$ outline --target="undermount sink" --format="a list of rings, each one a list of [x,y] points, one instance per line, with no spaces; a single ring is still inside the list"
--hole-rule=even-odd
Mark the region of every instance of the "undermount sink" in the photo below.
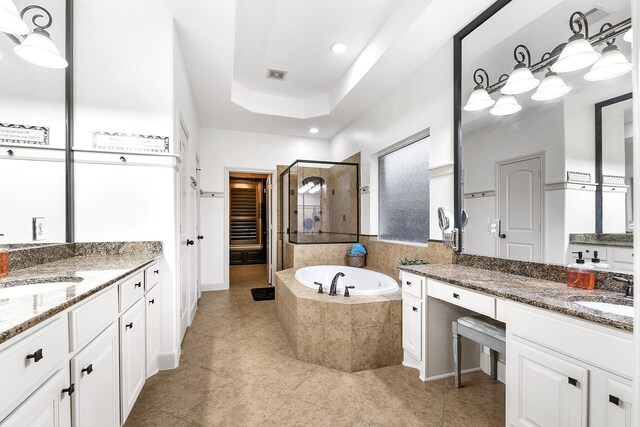
[[[0,299],[13,298],[46,293],[60,290],[77,285],[77,282],[48,282],[44,283],[29,284],[13,286],[4,288],[0,288]]]
[[[625,305],[608,303],[595,301],[576,301],[576,303],[585,307],[590,308],[604,312],[630,317],[634,317],[634,307]]]

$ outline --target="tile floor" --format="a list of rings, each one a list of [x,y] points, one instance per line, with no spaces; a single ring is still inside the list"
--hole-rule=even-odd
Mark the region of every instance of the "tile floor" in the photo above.
[[[231,287],[229,291],[203,293],[195,319],[184,339],[179,369],[163,371],[148,380],[126,423],[127,427],[146,426],[343,426],[504,426],[504,386],[482,373],[464,375],[464,388],[456,390],[451,379],[425,383],[418,379],[417,371],[399,366],[355,373],[346,373],[296,360],[276,319],[274,301],[253,302],[250,288],[266,286],[264,266],[232,266],[231,271]]]

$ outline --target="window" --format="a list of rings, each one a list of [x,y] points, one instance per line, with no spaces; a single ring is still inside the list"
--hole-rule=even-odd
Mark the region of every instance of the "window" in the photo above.
[[[419,139],[392,152],[379,157],[379,238],[385,240],[418,243],[427,243],[429,239],[429,177],[428,154],[428,133],[420,135]]]

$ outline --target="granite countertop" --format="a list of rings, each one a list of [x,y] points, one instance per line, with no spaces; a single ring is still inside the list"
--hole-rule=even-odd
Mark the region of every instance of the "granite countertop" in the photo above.
[[[14,271],[7,277],[0,279],[0,344],[111,285],[133,272],[155,261],[162,254],[154,253],[143,253],[139,254],[131,254],[76,256]],[[45,283],[52,288],[43,292],[41,285],[39,290],[30,291],[28,285],[39,284]]]
[[[576,304],[576,301],[597,301],[630,306],[632,301],[624,298],[622,293],[599,289],[587,290],[569,287],[564,283],[556,282],[455,264],[433,264],[417,266],[399,266],[400,270],[439,280],[470,289],[518,302],[576,317],[597,323],[628,331],[633,331],[633,318],[614,314],[589,308]]]
[[[633,233],[602,233],[598,234],[594,233],[583,233],[581,234],[569,234],[571,244],[585,244],[605,246],[626,247],[633,247]]]

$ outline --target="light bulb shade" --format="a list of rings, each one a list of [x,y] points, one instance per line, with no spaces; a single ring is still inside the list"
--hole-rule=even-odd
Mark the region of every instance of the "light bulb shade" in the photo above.
[[[29,31],[27,24],[23,21],[18,12],[13,0],[0,0],[0,32],[8,33],[16,35],[26,35]]]
[[[313,186],[309,191],[309,194],[314,194],[318,192],[322,189],[322,186],[320,185],[315,185],[317,186]]]
[[[463,109],[466,111],[477,111],[485,109],[494,105],[495,102],[484,88],[480,86],[475,89],[470,96],[467,103]]]
[[[584,77],[585,80],[590,81],[599,81],[614,78],[626,74],[632,70],[632,64],[628,62],[625,56],[619,51],[615,45],[610,45],[605,48],[601,57],[593,66],[589,72]]]
[[[570,72],[582,69],[592,65],[600,58],[600,54],[594,50],[591,44],[580,34],[575,35],[577,36],[572,37],[567,45],[563,49],[558,59],[551,67],[551,71],[558,73]]]
[[[629,43],[632,43],[633,37],[633,28],[631,28],[624,34],[623,39],[623,40]]]
[[[514,114],[520,111],[523,108],[518,103],[514,96],[510,95],[502,95],[498,100],[495,105],[489,112],[493,115],[502,116]]]
[[[31,33],[27,37],[20,45],[15,47],[14,51],[18,56],[27,61],[34,64],[49,68],[60,69],[66,68],[68,65],[67,61],[61,56],[58,50],[46,31],[36,29]]]
[[[555,99],[565,95],[571,91],[571,88],[566,85],[560,76],[552,72],[547,74],[536,91],[531,98],[536,101],[545,101]]]
[[[531,71],[523,64],[518,64],[509,77],[506,83],[501,90],[501,93],[507,95],[514,95],[527,92],[539,86],[540,81],[534,77]]]

